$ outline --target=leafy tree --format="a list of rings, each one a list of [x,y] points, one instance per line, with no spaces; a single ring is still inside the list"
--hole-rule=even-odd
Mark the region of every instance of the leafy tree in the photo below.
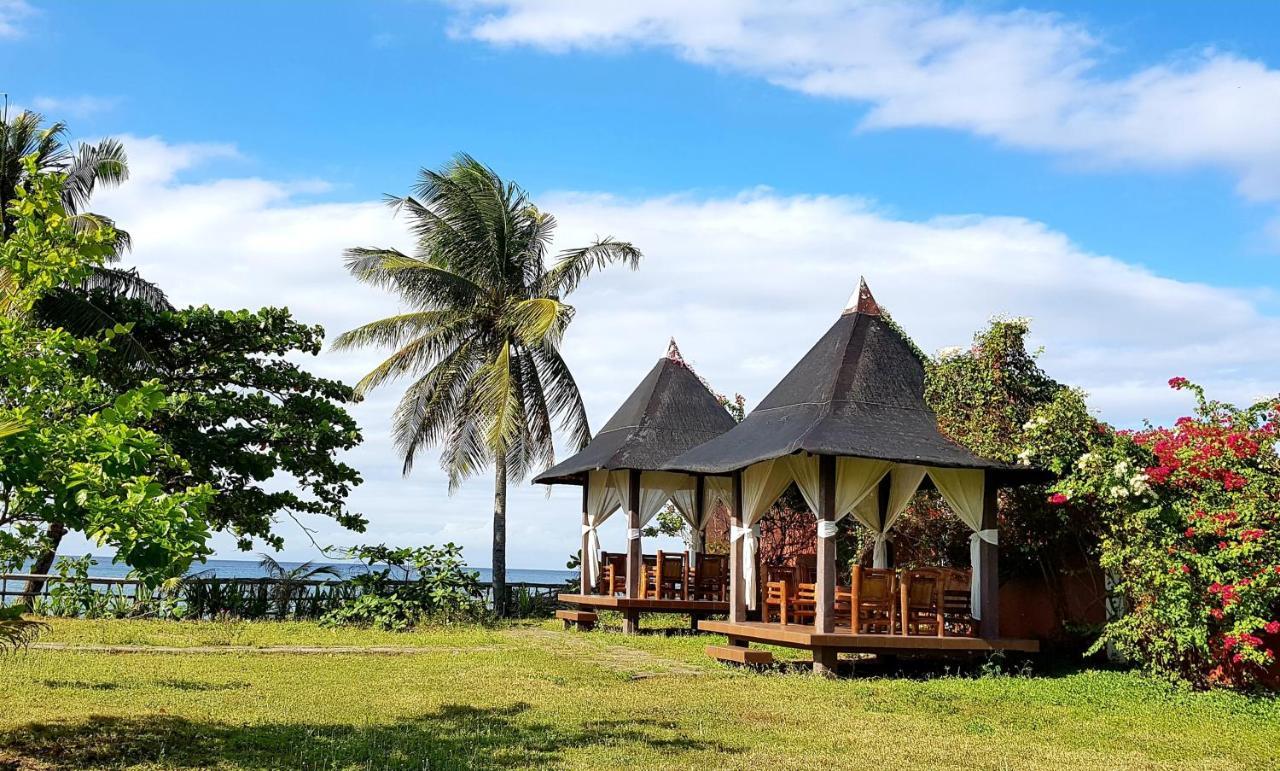
[[[346,508],[346,498],[361,480],[357,471],[337,457],[362,441],[358,426],[344,407],[357,399],[351,386],[307,372],[290,358],[300,354],[317,355],[323,347],[323,328],[299,323],[284,309],[223,311],[204,306],[171,311],[155,309],[145,302],[100,292],[90,294],[92,301],[131,325],[133,338],[152,353],[148,366],[132,366],[128,356],[102,356],[88,371],[124,391],[145,379],[158,376],[182,402],[147,425],[188,462],[187,470],[166,480],[172,488],[207,482],[218,493],[205,515],[213,528],[236,535],[241,549],[251,549],[256,538],[279,550],[284,540],[274,529],[278,516],[291,516],[305,528],[305,517],[328,517],[344,527],[362,532],[367,520]]]
[[[112,234],[111,248],[102,262],[92,265],[74,284],[89,289],[99,289],[143,300],[157,308],[168,306],[163,291],[139,276],[136,271],[105,264],[118,261],[119,256],[130,247],[130,236],[105,216],[85,211],[92,195],[100,187],[113,187],[127,181],[129,172],[127,156],[121,142],[109,138],[94,144],[83,143],[73,148],[66,143],[67,126],[59,121],[43,127],[44,117],[37,113],[25,111],[11,118],[6,114],[0,114],[0,204],[8,204],[31,174],[56,175],[62,180],[59,194],[64,211],[73,227],[81,232],[101,228]],[[83,296],[55,290],[50,293],[46,311],[56,311],[53,323],[78,333],[109,328],[116,324],[101,309],[85,302]],[[15,229],[15,215],[5,212],[0,218],[0,241],[7,239]],[[34,160],[34,167],[29,169],[25,159]]]
[[[1024,450],[1038,412],[1055,405],[1075,408],[1082,421],[1075,426],[1077,442],[1096,424],[1084,408],[1083,395],[1052,379],[1037,363],[1038,352],[1027,351],[1025,339],[1031,328],[1025,319],[997,319],[976,336],[968,349],[946,352],[926,364],[926,398],[945,434],[982,456],[1011,463],[1028,463]],[[1001,572],[1007,576],[1035,576],[1045,579],[1061,619],[1067,619],[1066,592],[1061,582],[1069,575],[1094,576],[1098,544],[1098,522],[1094,512],[1081,510],[1071,515],[1047,503],[1048,485],[1026,485],[1001,492],[998,512],[1001,547]],[[918,493],[910,508],[896,526],[895,559],[901,564],[967,564],[969,529],[952,516],[936,491]]]
[[[0,243],[0,269],[7,278],[0,328],[0,419],[24,424],[27,428],[0,444],[0,560],[19,563],[38,547],[43,534],[58,538],[73,529],[117,550],[117,560],[130,565],[150,584],[185,570],[192,560],[208,553],[204,512],[214,492],[205,484],[166,491],[157,476],[184,469],[185,463],[157,435],[138,426],[177,404],[156,380],[147,380],[123,394],[82,373],[81,365],[98,357],[111,342],[77,338],[63,330],[42,328],[33,323],[33,309],[38,300],[57,287],[76,284],[114,249],[115,236],[110,228],[77,229],[61,203],[66,181],[62,175],[40,173],[33,158],[26,160],[26,177],[7,213],[14,223],[7,239]]]
[[[1245,408],[1207,399],[1202,388],[1176,377],[1169,386],[1195,395],[1196,410],[1170,427],[1148,427],[1138,431],[1115,431],[1105,426],[1082,433],[1079,411],[1056,404],[1038,412],[1028,439],[1029,456],[1061,472],[1049,501],[1071,518],[1083,511],[1101,511],[1101,562],[1116,581],[1114,592],[1123,603],[1125,613],[1110,623],[1095,647],[1108,644],[1149,672],[1201,686],[1280,686],[1276,653],[1280,648],[1280,531],[1276,506],[1280,491],[1280,398],[1268,398]]]
[[[497,613],[505,612],[506,494],[508,483],[525,478],[537,466],[554,462],[553,426],[558,420],[575,448],[584,446],[591,436],[577,385],[559,351],[559,342],[575,311],[563,301],[591,271],[618,261],[635,268],[642,255],[633,245],[604,237],[587,246],[564,250],[551,268],[546,263],[556,219],[536,208],[522,189],[467,155],[460,155],[439,171],[423,170],[411,196],[391,199],[395,208],[408,214],[418,244],[414,257],[388,248],[354,248],[347,251],[347,268],[359,281],[395,292],[410,310],[343,333],[334,343],[336,349],[391,346],[397,350],[357,384],[357,393],[365,392],[403,376],[414,377],[393,416],[393,437],[408,474],[419,451],[437,445],[452,488],[492,463],[494,468],[493,580]]]

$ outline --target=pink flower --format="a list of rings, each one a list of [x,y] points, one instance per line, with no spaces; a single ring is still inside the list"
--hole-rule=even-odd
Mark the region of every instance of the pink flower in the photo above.
[[[1179,376],[1177,376],[1170,379],[1168,382],[1169,387],[1175,389],[1183,389],[1189,382],[1187,378]]]
[[[1048,498],[1048,502],[1053,505],[1065,505],[1068,501],[1067,496],[1061,493],[1055,493]]]
[[[1267,634],[1280,634],[1280,621],[1273,620],[1265,625],[1264,629]]]
[[[1196,529],[1193,527],[1188,527],[1184,533],[1185,537],[1190,538],[1194,537],[1196,534]]]

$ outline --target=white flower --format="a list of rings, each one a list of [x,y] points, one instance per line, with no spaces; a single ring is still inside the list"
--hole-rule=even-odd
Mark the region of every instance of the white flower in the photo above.
[[[1027,449],[1019,453],[1017,457],[1019,465],[1030,465],[1031,450]]]
[[[966,349],[962,346],[949,346],[938,349],[938,359],[951,359],[964,353]]]
[[[1128,489],[1122,486],[1117,485],[1110,488],[1110,497],[1119,499],[1120,498],[1128,497],[1129,493]]]
[[[1092,461],[1093,457],[1092,453],[1086,452],[1077,459],[1076,464],[1080,469],[1087,469]]]
[[[1128,465],[1126,461],[1122,460],[1115,465],[1114,469],[1115,475],[1122,476],[1127,473],[1128,469]]]

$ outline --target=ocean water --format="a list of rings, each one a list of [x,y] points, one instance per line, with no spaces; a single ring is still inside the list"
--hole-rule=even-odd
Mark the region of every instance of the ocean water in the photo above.
[[[206,563],[195,563],[188,573],[225,578],[258,578],[268,576],[255,560],[209,559]],[[575,571],[563,570],[521,569],[507,568],[507,583],[559,584],[577,575]],[[96,577],[126,577],[129,571],[128,565],[113,564],[107,558],[97,558],[95,566],[90,569],[89,575]],[[361,563],[318,563],[312,565],[330,565],[343,577],[361,573],[367,568]],[[492,575],[490,568],[468,568],[478,574],[478,581],[490,582]],[[280,563],[286,570],[295,568],[304,563],[284,561]]]

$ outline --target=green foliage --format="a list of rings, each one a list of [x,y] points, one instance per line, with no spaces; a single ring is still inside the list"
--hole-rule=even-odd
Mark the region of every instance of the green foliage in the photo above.
[[[323,328],[297,323],[286,309],[223,311],[204,306],[160,312],[145,302],[93,291],[87,297],[114,317],[129,321],[133,337],[150,352],[151,365],[141,369],[120,355],[102,356],[87,371],[122,389],[135,388],[144,377],[160,376],[180,402],[147,425],[188,462],[186,471],[166,479],[171,488],[206,483],[218,493],[205,514],[213,528],[234,534],[242,550],[251,548],[256,537],[278,550],[284,541],[273,529],[279,515],[329,517],[345,528],[363,532],[367,520],[346,508],[347,495],[361,481],[358,471],[336,458],[362,441],[358,426],[344,407],[357,400],[350,386],[309,373],[289,358],[301,354],[317,355],[323,347]]]
[[[43,623],[24,618],[22,606],[0,606],[0,654],[14,651],[25,646],[34,640],[40,631],[47,626]]]
[[[76,283],[109,255],[114,236],[109,227],[75,228],[61,201],[62,178],[38,173],[29,160],[27,180],[9,209],[14,219],[9,237],[0,244],[0,275],[6,283],[4,316],[0,317],[0,419],[22,423],[27,428],[0,444],[0,563],[16,564],[42,547],[38,540],[46,528],[78,530],[102,546],[115,548],[117,560],[133,567],[150,586],[185,571],[193,559],[209,554],[204,513],[214,493],[208,485],[196,484],[167,489],[159,480],[167,474],[187,472],[186,464],[157,434],[140,427],[176,406],[182,400],[167,393],[157,380],[147,380],[122,393],[83,373],[83,368],[110,350],[113,333],[100,340],[80,339],[61,329],[40,328],[33,323],[32,310],[44,294],[59,286]]]
[[[352,547],[345,556],[357,559],[366,565],[366,571],[349,580],[359,593],[354,599],[324,616],[321,623],[331,626],[356,625],[391,631],[406,631],[427,620],[449,622],[480,618],[485,612],[476,574],[465,568],[461,547],[450,543],[439,547],[432,546],[395,548],[382,545]]]
[[[1056,427],[1064,422],[1073,438],[1080,418],[1075,410],[1047,411],[1040,417],[1032,457],[1064,471],[1052,499],[1068,517],[1085,508],[1102,511],[1102,564],[1116,579],[1115,592],[1125,605],[1125,615],[1109,624],[1099,645],[1108,643],[1149,672],[1202,685],[1248,686],[1279,682],[1273,670],[1280,645],[1280,534],[1276,501],[1280,501],[1279,402],[1271,398],[1243,408],[1206,399],[1202,388],[1175,377],[1169,385],[1195,394],[1196,413],[1178,420],[1173,427],[1150,427],[1138,432],[1091,431],[1083,448],[1074,439],[1062,441]]]
[[[1025,341],[1031,327],[1026,319],[994,319],[987,329],[977,334],[968,349],[944,353],[927,364],[926,399],[944,433],[981,456],[1010,463],[1042,463],[1025,452],[1030,437],[1043,435],[1043,421],[1054,420],[1056,442],[1063,448],[1081,445],[1096,425],[1085,409],[1083,395],[1053,380],[1037,364],[1038,353],[1027,352]],[[1045,576],[1056,579],[1087,564],[1097,553],[1097,524],[1094,512],[1084,509],[1068,514],[1047,503],[1048,489],[1043,485],[1026,485],[1003,492],[998,506],[1002,574]],[[915,561],[936,564],[963,564],[967,562],[969,530],[946,513],[945,504],[934,493],[921,493],[896,529],[904,563]]]

